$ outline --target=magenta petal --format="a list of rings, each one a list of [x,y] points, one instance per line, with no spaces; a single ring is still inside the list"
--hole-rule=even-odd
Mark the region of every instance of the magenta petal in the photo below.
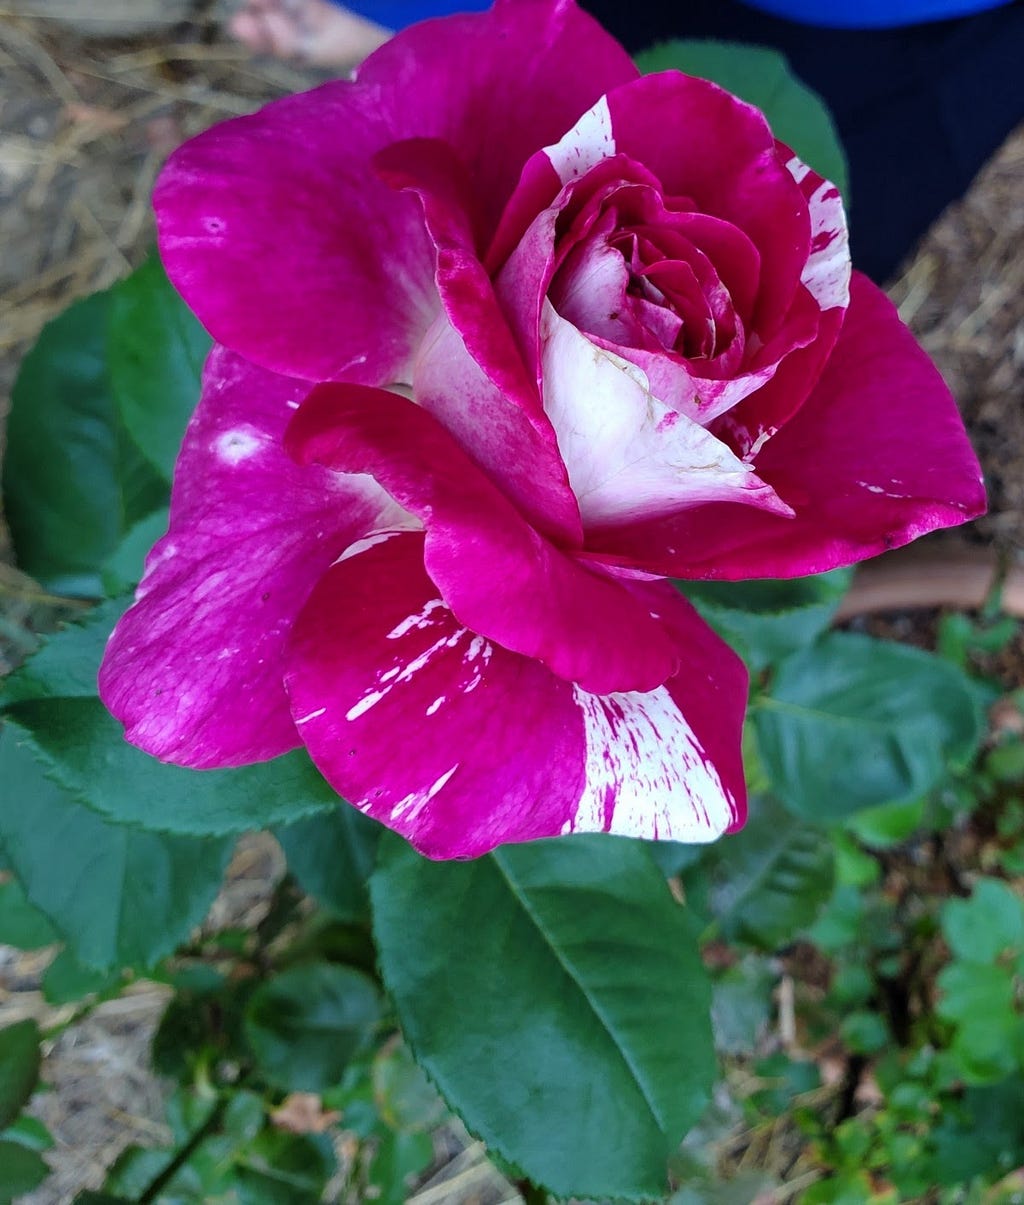
[[[431,250],[415,198],[391,190],[370,168],[372,156],[391,139],[392,112],[376,95],[339,81],[274,103],[255,114],[217,125],[179,148],[169,160],[154,191],[161,254],[173,283],[215,338],[264,368],[309,380],[343,378],[376,384],[410,380],[409,358],[437,312]]]
[[[346,379],[376,384],[410,381],[409,358],[436,312],[431,253],[417,202],[375,178],[369,164],[383,147],[408,138],[440,138],[453,146],[473,176],[476,200],[486,228],[492,229],[528,157],[544,142],[555,139],[603,92],[637,75],[626,51],[591,18],[566,0],[503,0],[488,12],[420,23],[398,35],[365,62],[355,82],[337,82],[271,104],[258,113],[219,125],[187,143],[170,158],[155,193],[162,257],[177,288],[217,339],[266,368],[311,380]]]
[[[427,531],[424,565],[442,596],[462,624],[506,648],[537,659],[558,675],[598,694],[618,690],[647,690],[661,684],[674,670],[678,657],[659,622],[627,586],[583,565],[538,534],[429,413],[398,395],[357,386],[327,385],[315,388],[294,419],[285,442],[302,463],[317,462],[342,471],[370,474],[404,507],[423,521]]]
[[[393,186],[408,189],[419,197],[436,255],[436,285],[449,323],[439,322],[425,340],[415,367],[414,390],[417,402],[440,419],[452,435],[541,529],[564,539],[579,538],[579,514],[559,458],[555,438],[488,276],[476,255],[472,226],[471,189],[465,170],[447,144],[419,138],[396,144],[377,157],[376,168]]]
[[[463,336],[444,318],[429,335],[416,366],[413,391],[417,403],[438,420],[461,447],[538,530],[561,544],[578,545],[582,537],[581,516],[558,450],[555,432],[544,413],[534,414],[505,395],[467,351]]]
[[[582,723],[572,704],[573,685],[551,675],[539,663],[496,647],[458,624],[423,571],[423,536],[396,536],[334,566],[315,588],[294,629],[287,679],[296,725],[316,764],[333,787],[363,811],[401,833],[428,857],[477,857],[502,842],[557,835],[583,789]]]
[[[638,72],[624,48],[581,8],[567,0],[500,0],[487,12],[419,23],[400,33],[369,58],[357,72],[358,84],[395,109],[392,138],[425,137],[448,141],[472,175],[485,241],[490,237],[528,159],[540,147],[557,141],[582,113],[610,89],[637,77]]]
[[[287,680],[298,730],[327,781],[363,811],[401,833],[422,852],[434,858],[478,857],[497,845],[578,831],[609,831],[641,837],[709,841],[743,817],[743,791],[739,749],[746,680],[741,664],[670,589],[655,586],[649,600],[663,610],[687,671],[651,694],[587,695],[529,659],[501,649],[458,624],[422,570],[423,540],[418,534],[399,534],[339,562],[319,582],[295,626]],[[692,708],[693,728],[679,709]]]
[[[343,478],[318,467],[299,469],[283,450],[282,434],[308,385],[260,370],[219,347],[207,362],[202,401],[189,427],[176,472],[168,533],[151,552],[136,601],[114,629],[100,673],[100,691],[106,705],[125,725],[128,739],[163,760],[201,768],[242,764],[275,756],[298,745],[282,682],[284,644],[292,622],[316,580],[348,545],[378,525],[401,521],[401,512],[369,478]]]
[[[949,389],[883,293],[858,272],[853,274],[850,305],[838,340],[822,376],[799,412],[766,444],[754,462],[757,471],[796,512],[791,520],[733,505],[712,504],[691,514],[613,534],[603,545],[607,552],[672,576],[702,578],[790,577],[820,572],[876,555],[938,528],[958,525],[984,512],[985,496],[979,467]]]
[[[761,112],[707,81],[672,71],[644,77],[611,92],[606,99],[615,151],[636,159],[660,179],[665,196],[688,197],[696,210],[733,223],[749,237],[762,259],[758,303],[753,325],[763,339],[772,336],[771,326],[785,314],[798,286],[808,255],[810,235],[808,212],[799,188],[779,157],[774,139]],[[678,137],[666,137],[666,127],[679,131]]]

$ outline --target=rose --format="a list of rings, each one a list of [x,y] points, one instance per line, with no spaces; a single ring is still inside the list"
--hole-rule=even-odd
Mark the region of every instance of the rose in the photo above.
[[[794,576],[850,563],[981,511],[979,474],[949,392],[877,288],[851,271],[838,193],[773,138],[761,114],[711,84],[672,72],[640,79],[624,51],[567,0],[501,0],[490,13],[423,23],[381,48],[357,75],[208,131],[174,154],[155,193],[161,248],[171,278],[217,340],[177,469],[168,534],[152,552],[136,602],[114,632],[101,675],[101,693],[134,742],[163,759],[201,768],[267,759],[303,743],[335,789],[432,856],[472,856],[505,842],[591,829],[681,840],[708,840],[743,821],[739,740],[747,680],[740,664],[663,578]]]

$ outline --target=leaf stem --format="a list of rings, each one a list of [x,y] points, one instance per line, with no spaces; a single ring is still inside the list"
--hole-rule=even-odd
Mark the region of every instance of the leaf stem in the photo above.
[[[216,1130],[220,1123],[227,1105],[227,1097],[222,1095],[205,1121],[196,1130],[175,1154],[167,1165],[147,1186],[137,1200],[136,1205],[153,1205],[161,1192],[188,1161],[204,1140]]]

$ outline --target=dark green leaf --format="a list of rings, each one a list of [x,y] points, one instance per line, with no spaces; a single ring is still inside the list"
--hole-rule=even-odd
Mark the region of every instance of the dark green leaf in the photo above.
[[[317,1092],[338,1084],[349,1061],[368,1040],[380,1016],[380,999],[372,980],[357,970],[328,963],[307,963],[289,969],[260,986],[250,999],[245,1016],[245,1032],[263,1074],[269,1081],[287,1090]]]
[[[290,870],[303,890],[342,919],[355,922],[366,918],[369,913],[368,879],[373,869],[380,826],[343,802],[339,801],[335,808],[275,829],[275,835],[285,851]]]
[[[72,799],[116,823],[141,826],[153,832],[210,837],[260,828],[324,809],[333,811],[345,806],[322,778],[302,749],[265,763],[221,771],[196,771],[161,763],[126,742],[120,725],[96,698],[62,698],[20,702],[9,709],[5,718],[9,744],[17,741],[37,758],[48,776],[65,788]]]
[[[950,763],[964,763],[974,754],[986,728],[981,695],[966,676],[950,663],[917,649],[847,633],[832,633],[811,648],[790,656],[778,669],[770,696],[759,700],[753,714],[762,764],[776,792],[789,809],[817,823],[835,822],[862,808],[914,800],[937,784]]]
[[[117,994],[123,984],[122,968],[99,970],[82,965],[69,949],[63,949],[44,974],[42,986],[44,997],[49,1004],[56,1005],[78,1002],[90,996],[105,998]]]
[[[790,1110],[794,1103],[794,1097],[814,1091],[821,1087],[821,1077],[817,1064],[810,1060],[794,1059],[780,1051],[757,1062],[754,1069],[758,1078],[764,1083],[750,1098],[753,1104],[763,1113],[776,1117]]]
[[[34,950],[57,942],[61,939],[43,914],[29,903],[19,882],[13,876],[0,883],[0,942],[24,950]]]
[[[661,874],[642,844],[611,837],[579,837],[507,847],[471,863],[434,863],[420,857],[400,839],[385,833],[371,890],[382,970],[413,1053],[456,1111],[498,1154],[559,1195],[641,1197],[663,1193],[668,1155],[705,1106],[715,1070],[709,1020],[710,985],[699,956],[691,917],[674,902]]]
[[[726,838],[718,845],[712,873],[711,909],[725,938],[739,940],[770,952],[792,941],[801,931],[812,923],[830,894],[834,883],[834,859],[831,843],[825,834],[782,810],[774,801],[761,797],[752,800],[750,818],[742,832]]]
[[[334,1160],[326,1140],[293,1135],[266,1127],[256,1138],[250,1147],[240,1152],[234,1174],[235,1187],[240,1205],[296,1205],[300,1202],[315,1202],[321,1199],[326,1182],[333,1169]]]
[[[783,581],[761,580],[734,583],[720,582],[677,582],[677,586],[694,605],[705,620],[730,644],[742,653],[752,671],[759,672],[794,652],[811,645],[828,626],[849,586],[852,574],[847,570],[837,570],[825,574]]]
[[[203,363],[212,341],[169,282],[155,254],[129,277],[118,284],[112,292],[109,341],[110,376],[123,421],[141,450],[169,483],[185,429],[199,398]]]
[[[644,74],[673,69],[711,80],[762,110],[777,137],[789,146],[818,173],[833,182],[849,201],[849,191],[845,158],[837,131],[828,110],[821,98],[792,74],[784,55],[772,49],[739,43],[695,40],[669,42],[652,48],[637,56],[638,65]]]
[[[189,985],[189,977],[176,976],[173,983],[175,994],[164,1013],[152,1044],[152,1064],[160,1074],[186,1082],[195,1078],[196,1068],[227,1061],[238,1063],[248,1060],[248,1051],[242,1035],[242,1020],[245,1004],[254,989],[253,981],[242,978],[232,982],[216,972],[211,978]]]
[[[415,1132],[398,1132],[389,1130],[384,1132],[379,1138],[367,1171],[367,1179],[376,1191],[373,1200],[380,1205],[404,1205],[410,1198],[410,1187],[415,1178],[430,1165],[434,1156],[433,1144],[428,1134]]]
[[[933,1155],[928,1159],[927,1169],[931,1174],[931,1183],[938,1185],[966,1184],[976,1176],[990,1175],[994,1168],[1010,1169],[1024,1165],[1024,1078],[1016,1076],[1004,1083],[985,1088],[968,1088],[964,1093],[959,1116],[947,1110],[932,1133]]]
[[[755,1050],[769,1023],[773,1010],[772,996],[778,977],[764,959],[748,956],[719,975],[713,983],[712,1016],[716,1049],[724,1054],[750,1054]]]
[[[105,645],[114,625],[127,606],[127,600],[122,598],[101,603],[86,614],[80,622],[67,625],[58,633],[47,638],[41,649],[22,666],[0,684],[0,708],[20,701],[59,698],[95,698],[97,693],[97,673]]]
[[[126,743],[121,728],[96,698],[96,677],[107,639],[127,600],[100,603],[80,624],[70,625],[48,640],[40,651],[0,686],[0,707],[9,706],[9,727],[43,764],[45,771],[79,802],[117,822],[138,825],[157,832],[219,835],[264,827],[324,810],[334,814],[342,805],[302,750],[265,763],[226,771],[200,772],[162,764]]]
[[[117,415],[106,368],[106,344],[111,295],[103,292],[74,305],[47,326],[22,365],[12,393],[3,481],[4,501],[20,567],[58,594],[101,595],[100,567],[132,525],[165,502],[166,488],[130,441]]]
[[[0,1029],[0,1130],[6,1129],[15,1119],[32,1094],[38,1080],[40,1065],[40,1034],[34,1020],[24,1020]]]
[[[46,914],[70,945],[78,961],[97,969],[133,965],[148,966],[172,950],[203,917],[220,885],[231,847],[226,839],[165,836],[113,825],[72,801],[62,789],[44,778],[28,750],[19,745],[9,724],[0,733],[0,838],[30,901]]]
[[[9,1205],[17,1198],[31,1191],[43,1182],[49,1173],[49,1168],[37,1152],[14,1141],[0,1139],[0,1205]]]

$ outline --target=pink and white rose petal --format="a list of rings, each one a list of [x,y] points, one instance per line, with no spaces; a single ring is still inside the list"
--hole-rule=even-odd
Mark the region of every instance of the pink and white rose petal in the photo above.
[[[202,134],[172,155],[155,194],[161,250],[170,277],[218,342],[175,476],[169,533],[152,553],[136,601],[113,634],[101,675],[101,694],[134,743],[163,759],[199,768],[246,764],[303,745],[338,793],[434,858],[475,857],[501,844],[588,830],[702,842],[742,825],[745,809],[740,741],[747,686],[745,669],[664,578],[792,577],[850,564],[983,511],[981,476],[949,391],[878,288],[852,270],[839,192],[775,139],[762,114],[713,84],[672,71],[641,78],[623,49],[570,0],[499,0],[489,12],[426,22],[394,37],[349,80],[287,99]]]

